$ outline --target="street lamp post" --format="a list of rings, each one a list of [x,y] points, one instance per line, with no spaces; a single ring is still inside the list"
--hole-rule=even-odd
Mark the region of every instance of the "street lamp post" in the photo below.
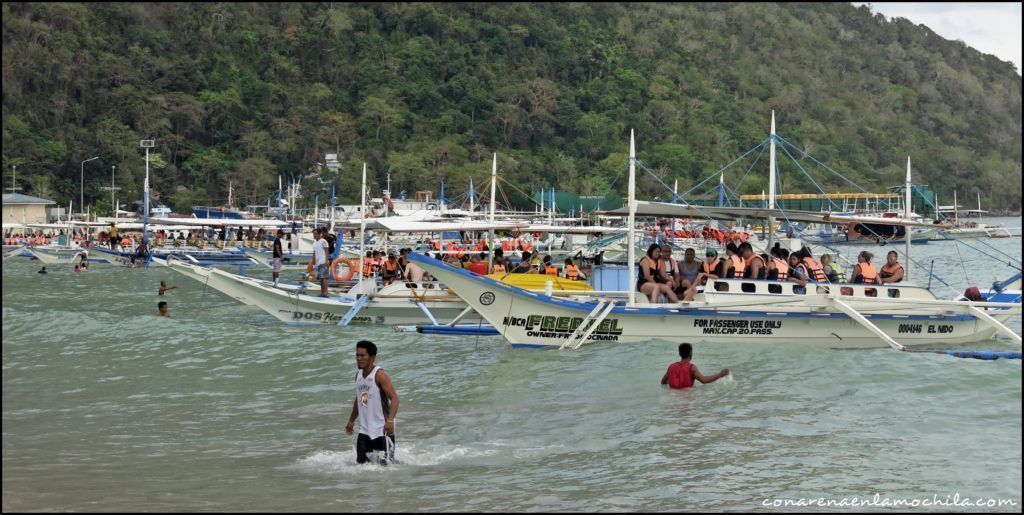
[[[112,179],[110,187],[103,187],[102,189],[111,191],[112,216],[117,217],[117,206],[115,200],[115,193],[113,192],[120,190],[121,188],[115,186],[115,173],[116,165],[112,165]]]
[[[80,208],[84,213],[84,163],[94,160],[99,159],[98,155],[97,157],[90,158],[81,162],[80,173],[80,184],[81,188],[80,193]]]

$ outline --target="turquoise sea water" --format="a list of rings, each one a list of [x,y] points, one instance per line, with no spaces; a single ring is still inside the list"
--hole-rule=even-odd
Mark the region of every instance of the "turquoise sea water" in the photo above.
[[[669,363],[678,358],[673,343],[593,344],[576,351],[513,351],[500,339],[399,334],[386,327],[290,327],[166,269],[134,270],[96,265],[84,275],[54,266],[46,277],[35,273],[41,264],[21,258],[3,265],[3,510],[8,511],[389,511],[444,510],[582,511],[761,510],[766,499],[832,498],[944,499],[958,493],[962,498],[1010,500],[1018,504],[992,510],[1021,511],[1021,361],[970,361],[934,354],[906,354],[887,349],[848,351],[742,343],[696,346],[694,361],[706,374],[730,366],[734,376],[686,391],[669,391],[657,384]],[[401,400],[397,423],[399,466],[355,466],[353,439],[343,432],[353,398],[354,342],[365,337],[379,343],[378,363],[392,375]],[[953,243],[936,243],[914,248],[915,259],[934,264],[952,288],[932,284],[944,297],[972,282],[987,287],[994,275],[1008,277],[1007,269],[961,245],[962,269]],[[155,318],[159,280],[182,286],[165,296],[173,319]],[[984,242],[1020,259],[1021,238]],[[1013,350],[1016,345],[1001,339],[970,346]],[[1019,316],[1010,325],[1021,332]],[[1000,220],[1020,226],[1020,218]]]

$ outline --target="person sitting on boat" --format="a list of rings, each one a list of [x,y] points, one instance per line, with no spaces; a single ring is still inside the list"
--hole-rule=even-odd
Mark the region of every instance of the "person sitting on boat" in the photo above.
[[[522,257],[516,267],[512,269],[511,273],[536,273],[532,268],[530,264],[531,253],[529,251],[525,251],[522,253]]]
[[[385,286],[390,284],[399,278],[399,265],[397,257],[394,253],[391,253],[383,264],[381,278]]]
[[[557,266],[553,265],[551,256],[546,254],[543,258],[543,267],[545,275],[553,276],[557,277],[559,275]]]
[[[677,295],[684,293],[680,286],[681,280],[677,262],[672,255],[671,245],[666,243],[661,246],[661,256],[659,264],[669,281],[668,284]]]
[[[809,272],[806,264],[801,261],[800,252],[794,252],[788,256],[789,263],[787,280],[796,283],[793,288],[794,294],[805,294],[807,281],[809,276]]]
[[[679,269],[679,289],[678,293],[685,296],[686,291],[694,285],[701,270],[701,262],[695,259],[695,252],[693,248],[686,248],[684,252],[684,259],[678,263]]]
[[[726,273],[728,260],[719,259],[716,249],[710,247],[706,249],[706,257],[704,261],[700,263],[700,272],[697,276],[694,281],[684,294],[684,300],[692,301],[699,287],[704,285],[708,279],[718,279],[724,277]]]
[[[976,302],[986,302],[986,299],[982,295],[978,287],[972,285],[966,289],[963,295],[965,301]]]
[[[506,274],[510,269],[505,266],[505,262],[504,253],[501,247],[496,247],[491,265],[490,274]],[[484,261],[486,265],[486,260],[484,260]]]
[[[573,259],[570,257],[565,258],[564,275],[565,278],[571,280],[585,280],[586,276],[574,263]]]
[[[726,277],[733,278],[740,278],[744,277],[745,262],[741,256],[738,247],[732,243],[726,245],[727,264],[726,262]]]
[[[858,256],[858,263],[854,268],[852,272],[853,283],[879,284],[878,275],[876,269],[871,263],[873,256],[869,251],[862,251]]]
[[[809,248],[804,245],[799,252],[800,254],[801,262],[805,264],[805,268],[808,280],[820,283],[829,282],[824,272],[821,265],[816,261],[814,259]]]
[[[651,303],[657,303],[660,295],[664,294],[670,303],[677,303],[678,299],[670,285],[670,281],[663,268],[659,266],[661,249],[658,244],[652,243],[648,249],[646,255],[639,262],[639,267],[637,283],[637,291],[647,295]]]
[[[467,268],[471,272],[478,275],[487,275],[487,263],[483,261],[483,253],[472,253],[471,259],[469,264]]]
[[[781,248],[778,243],[771,249],[771,257],[768,261],[768,271],[766,277],[769,280],[775,280],[784,281],[788,279],[789,273],[789,269],[788,260],[789,254],[788,250]]]
[[[531,273],[540,273],[541,268],[542,264],[542,259],[540,255],[538,250],[531,255],[530,263],[531,267]]]
[[[743,243],[738,247],[740,255],[744,262],[743,267],[743,273],[741,277],[755,279],[764,279],[767,271],[765,260],[759,255],[752,250],[752,246],[748,243]]]
[[[894,250],[887,252],[887,263],[880,269],[879,274],[880,283],[884,284],[902,282],[904,275],[904,269],[898,261],[898,253]]]
[[[833,260],[832,254],[823,254],[821,257],[822,268],[829,282],[833,283],[846,282],[846,277],[841,265]]]
[[[420,283],[425,280],[425,272],[420,266],[412,262],[408,262],[405,266],[405,279],[410,282],[405,285],[410,288],[417,288]]]
[[[680,389],[694,386],[695,380],[704,384],[708,384],[728,375],[730,371],[727,367],[714,375],[706,376],[701,374],[697,367],[691,362],[692,354],[692,345],[689,343],[681,343],[678,347],[680,361],[671,364],[661,380],[661,385],[668,385],[670,389]]]

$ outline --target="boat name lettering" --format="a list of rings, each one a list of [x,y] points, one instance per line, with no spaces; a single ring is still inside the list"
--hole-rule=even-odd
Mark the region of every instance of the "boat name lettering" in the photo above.
[[[577,317],[534,315],[529,315],[525,317],[504,317],[503,325],[507,327],[521,327],[525,328],[529,336],[545,338],[567,338],[576,331],[583,322],[585,318]],[[588,340],[605,340],[616,341],[623,331],[619,324],[619,320],[615,318],[607,318],[602,321],[588,338]]]
[[[926,330],[923,324],[900,324],[898,328],[898,334],[920,334],[926,332],[929,334],[946,334],[954,332],[954,326],[945,324],[936,325],[934,324],[929,324]]]
[[[744,320],[722,319],[695,319],[693,327],[702,328],[702,334],[725,335],[737,334],[738,335],[773,335],[775,329],[781,329],[783,322],[776,320]]]
[[[292,314],[293,320],[314,321],[314,322],[333,323],[339,322],[342,318],[342,315],[328,312],[299,312],[293,311]],[[350,321],[353,323],[374,323],[374,318],[367,316],[357,316]]]

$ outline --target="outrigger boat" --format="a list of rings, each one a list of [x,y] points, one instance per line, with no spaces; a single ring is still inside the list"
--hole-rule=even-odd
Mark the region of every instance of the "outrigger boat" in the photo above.
[[[1003,323],[1021,312],[1021,276],[1020,272],[983,295],[987,302],[969,302],[962,298],[941,300],[927,289],[903,283],[881,285],[807,282],[806,293],[796,291],[793,282],[744,279],[715,279],[691,301],[673,304],[650,304],[631,287],[627,299],[590,295],[561,298],[528,291],[412,254],[409,258],[452,289],[515,347],[577,348],[592,341],[641,342],[657,339],[675,342],[701,342],[752,341],[770,344],[803,344],[833,348],[870,348],[888,345],[901,350],[909,345],[962,344],[991,338],[1001,332],[1020,345],[1022,338]],[[636,147],[631,137],[628,206],[623,214],[628,215],[629,242],[634,241],[634,216],[738,218],[772,218],[783,215],[770,197],[769,209],[708,207],[658,203],[639,204],[634,198]],[[873,223],[875,219],[808,212],[785,211],[787,219],[816,223]],[[772,117],[770,183],[775,184],[775,123]],[[886,223],[912,227],[921,224],[906,219],[885,219]],[[636,263],[630,243],[628,263]],[[908,159],[907,193],[909,197],[910,172]],[[635,271],[627,284],[635,284]]]
[[[270,281],[234,274],[174,258],[166,260],[154,258],[153,263],[164,265],[245,304],[258,307],[283,322],[294,325],[325,324],[347,325],[351,323],[368,324],[411,324],[461,318],[469,311],[465,303],[435,282],[415,283],[395,282],[375,292],[376,287],[372,279],[357,283],[349,292],[324,298],[318,296],[319,286],[313,284],[275,285]]]
[[[22,255],[25,247],[19,246],[15,246],[3,245],[3,261],[5,262],[15,257]]]
[[[88,255],[86,249],[78,246],[30,246],[25,248],[34,256],[42,262],[50,265],[61,264],[69,264],[80,260],[83,254]]]

